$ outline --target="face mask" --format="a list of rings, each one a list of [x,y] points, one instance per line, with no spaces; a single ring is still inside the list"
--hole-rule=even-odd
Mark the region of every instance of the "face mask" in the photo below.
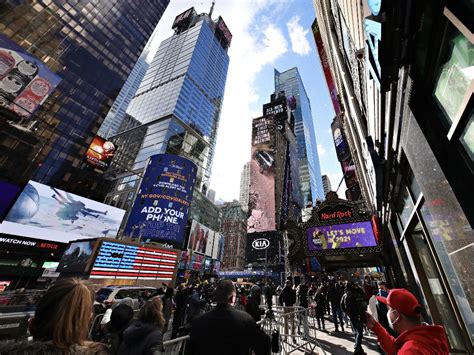
[[[388,323],[391,329],[395,330],[394,328],[394,324],[399,321],[400,316],[398,315],[396,319],[392,321],[390,315],[390,314],[392,311],[393,310],[389,310],[387,313],[387,317]]]

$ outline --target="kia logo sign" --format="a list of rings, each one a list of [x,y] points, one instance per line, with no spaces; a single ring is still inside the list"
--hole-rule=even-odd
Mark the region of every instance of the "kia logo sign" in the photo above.
[[[252,246],[253,248],[258,250],[265,249],[269,247],[270,243],[268,239],[260,238],[258,239],[257,239],[252,242]]]

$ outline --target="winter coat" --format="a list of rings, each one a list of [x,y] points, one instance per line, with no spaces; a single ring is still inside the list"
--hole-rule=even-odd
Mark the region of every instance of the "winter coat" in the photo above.
[[[319,318],[320,318],[324,316],[324,314],[326,307],[326,298],[324,294],[322,293],[316,293],[314,299],[316,303],[316,309],[315,307],[316,317]]]
[[[152,355],[156,351],[162,351],[163,349],[162,334],[160,329],[156,325],[137,321],[128,327],[122,334],[122,342],[119,348],[118,355]]]
[[[341,307],[343,311],[347,314],[352,321],[360,321],[362,316],[364,315],[368,305],[368,303],[364,293],[360,287],[356,287],[348,291],[344,294],[341,303]]]
[[[165,323],[168,324],[171,317],[173,306],[173,302],[171,298],[162,298],[163,304],[163,309],[162,309],[164,320],[165,318]]]
[[[258,326],[253,318],[245,312],[240,311],[227,304],[218,304],[214,309],[200,316],[193,321],[191,330],[189,348],[190,354],[195,355],[248,355],[251,348],[256,355],[270,355],[271,348],[270,337],[263,332]]]
[[[330,285],[328,289],[328,293],[327,298],[333,308],[339,308],[340,306],[341,300],[343,296],[344,292],[343,287],[342,287],[338,284],[334,285]]]
[[[280,305],[288,307],[292,307],[296,302],[296,291],[291,287],[289,287],[285,286],[281,292],[279,298]]]
[[[252,316],[253,319],[257,322],[261,320],[261,315],[265,314],[265,310],[261,309],[259,306],[259,302],[253,297],[249,297],[247,302],[245,306],[245,311]]]
[[[52,341],[46,341],[42,342],[38,341],[10,341],[0,342],[0,354],[2,355],[6,354],[11,355],[85,355],[105,355],[110,353],[107,347],[101,343],[91,342],[87,342],[83,345],[74,345],[65,351],[57,349],[53,344]]]
[[[433,355],[431,354],[442,355],[449,354],[449,350],[448,343],[443,326],[421,325],[410,330],[404,332],[396,338],[392,337],[378,322],[371,330],[376,334],[381,347],[389,355],[395,354],[402,355],[409,355],[413,354],[422,355]]]

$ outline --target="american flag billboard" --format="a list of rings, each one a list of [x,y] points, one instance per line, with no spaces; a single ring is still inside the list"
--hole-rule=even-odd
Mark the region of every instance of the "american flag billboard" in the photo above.
[[[106,278],[129,279],[151,280],[172,281],[175,273],[179,255],[177,251],[166,249],[153,248],[135,245],[125,244],[115,242],[103,241],[90,274],[90,278]]]

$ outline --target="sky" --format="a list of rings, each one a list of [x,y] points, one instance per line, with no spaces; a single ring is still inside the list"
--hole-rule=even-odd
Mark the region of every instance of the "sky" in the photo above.
[[[250,160],[251,125],[252,119],[262,115],[262,105],[270,101],[270,96],[274,91],[274,69],[282,71],[297,66],[311,103],[321,169],[321,174],[329,176],[334,191],[342,179],[342,171],[336,155],[330,127],[334,113],[310,26],[316,17],[312,0],[216,0],[212,19],[222,16],[233,36],[229,52],[230,61],[218,132],[210,185],[210,188],[216,191],[216,198],[227,201],[239,198],[241,172],[245,163]],[[171,27],[175,17],[189,8],[194,7],[198,13],[209,12],[212,0],[171,0],[149,43],[150,57],[155,53],[161,41],[173,35]],[[338,192],[340,196],[344,197],[345,186],[344,181]]]

